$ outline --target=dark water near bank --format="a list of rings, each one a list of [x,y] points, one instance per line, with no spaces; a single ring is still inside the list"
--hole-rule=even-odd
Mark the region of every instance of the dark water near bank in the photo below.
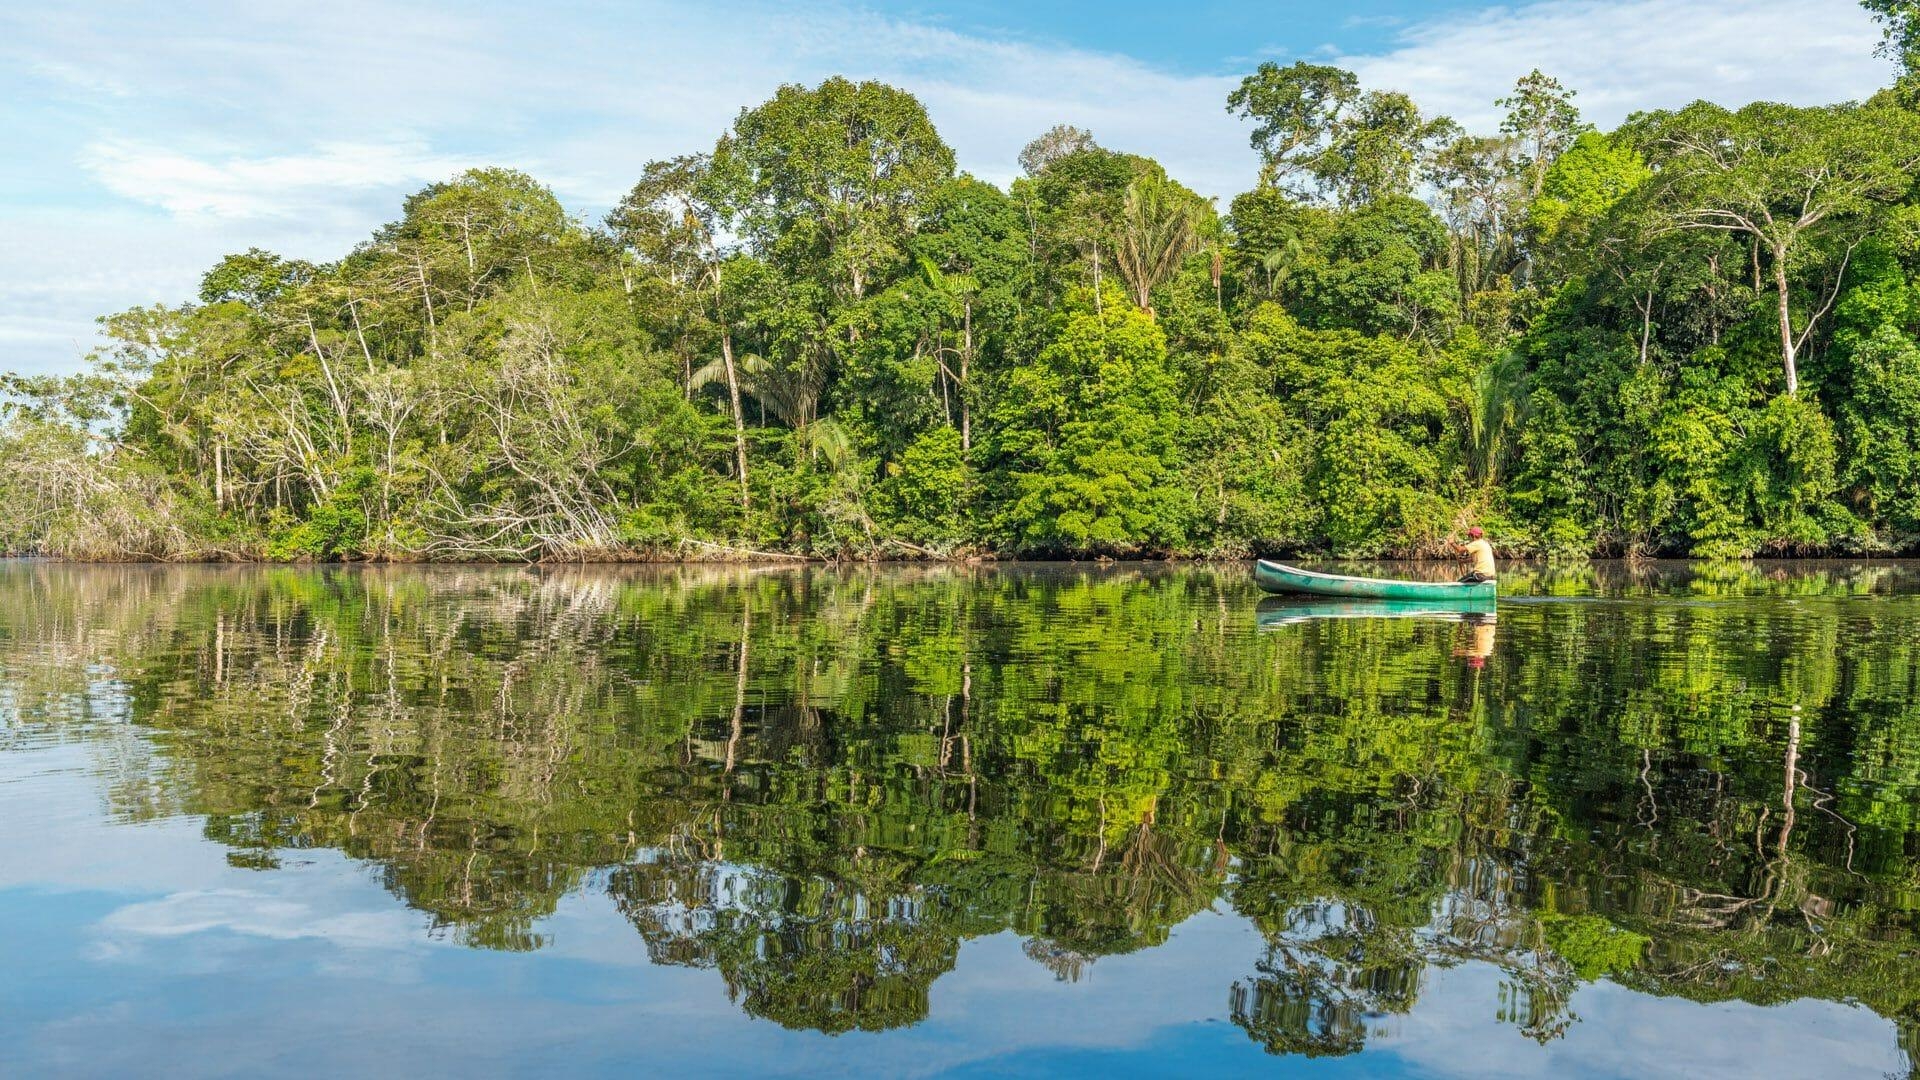
[[[1262,602],[1242,568],[723,570],[100,568],[0,561],[0,1075],[595,1074],[672,1068],[710,1073],[1516,1075],[1906,1075],[1920,1049],[1920,567],[1868,563],[1518,572],[1492,623]]]

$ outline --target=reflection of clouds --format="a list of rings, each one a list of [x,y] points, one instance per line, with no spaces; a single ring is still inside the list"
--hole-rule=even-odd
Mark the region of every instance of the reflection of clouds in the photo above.
[[[339,864],[308,865],[267,875],[246,874],[263,888],[225,887],[183,891],[118,907],[92,926],[81,952],[85,959],[175,979],[275,969],[276,976],[293,982],[316,975],[356,982],[410,983],[422,978],[422,958],[439,943],[415,912],[392,906],[388,899],[351,875],[341,876]]]
[[[214,931],[284,941],[315,937],[345,948],[403,949],[419,947],[427,941],[418,922],[398,911],[322,914],[311,904],[252,890],[217,889],[177,893],[162,899],[131,904],[110,913],[98,926],[107,936],[176,937]]]
[[[712,972],[646,965],[643,943],[601,892],[570,894],[549,922],[557,948],[529,956],[430,946],[423,927],[339,860],[124,905],[95,925],[99,940],[137,951],[109,978],[91,980],[88,997],[33,1033],[11,1062],[83,1064],[82,1072],[194,1073],[187,1059],[157,1068],[145,1057],[162,1031],[183,1023],[220,1048],[222,1066],[235,1074],[361,1070],[431,1074],[551,1071],[561,1061],[587,1074],[646,1068],[769,1075],[866,1071],[925,1076],[953,1071],[1042,1072],[1072,1060],[1054,1053],[1144,1053],[1135,1066],[1182,1068],[1164,1055],[1196,1038],[1225,1070],[1283,1071],[1331,1063],[1267,1058],[1241,1033],[1222,1028],[1227,983],[1261,952],[1261,937],[1243,917],[1217,910],[1190,917],[1158,948],[1107,958],[1081,983],[1063,983],[1023,954],[1019,936],[1005,932],[963,943],[956,969],[933,983],[930,1019],[907,1029],[833,1038],[746,1019]],[[1472,962],[1427,972],[1431,983],[1408,1015],[1370,1021],[1368,1055],[1352,1062],[1362,1073],[1404,1069],[1438,1076],[1879,1075],[1899,1064],[1889,1024],[1865,1010],[1809,1001],[1770,1009],[1649,997],[1608,983],[1583,988],[1573,1003],[1582,1018],[1563,1039],[1537,1046],[1497,1017],[1500,971]],[[396,986],[395,967],[413,968],[412,986]]]
[[[1391,1054],[1416,1066],[1425,1075],[1471,1077],[1658,1077],[1897,1075],[1907,1070],[1891,1023],[1867,1009],[1811,999],[1766,1008],[1737,1001],[1706,1005],[1674,997],[1654,997],[1607,981],[1583,986],[1574,996],[1570,1007],[1580,1018],[1563,1037],[1539,1046],[1496,1015],[1501,972],[1487,964],[1469,963],[1450,969],[1428,968],[1430,984],[1411,1013],[1400,1019],[1398,1030],[1377,1032],[1368,1049]]]

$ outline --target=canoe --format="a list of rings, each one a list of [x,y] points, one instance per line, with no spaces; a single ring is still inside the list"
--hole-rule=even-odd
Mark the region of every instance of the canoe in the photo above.
[[[1355,599],[1458,602],[1484,602],[1493,600],[1497,594],[1497,584],[1491,581],[1472,584],[1452,582],[1424,582],[1360,577],[1320,573],[1266,560],[1257,560],[1254,573],[1259,588],[1271,593],[1339,597]]]
[[[1410,619],[1454,622],[1477,621],[1492,618],[1495,612],[1495,601],[1491,598],[1449,601],[1337,599],[1301,596],[1274,596],[1261,601],[1256,610],[1257,627],[1264,630],[1330,619]]]

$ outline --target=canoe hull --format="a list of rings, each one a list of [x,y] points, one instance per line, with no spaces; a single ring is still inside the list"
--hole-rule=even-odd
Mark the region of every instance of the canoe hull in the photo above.
[[[1497,596],[1497,584],[1491,581],[1472,584],[1367,578],[1320,573],[1266,560],[1257,560],[1254,571],[1255,581],[1261,589],[1273,594],[1336,597],[1352,599],[1411,601],[1483,604],[1490,602]]]

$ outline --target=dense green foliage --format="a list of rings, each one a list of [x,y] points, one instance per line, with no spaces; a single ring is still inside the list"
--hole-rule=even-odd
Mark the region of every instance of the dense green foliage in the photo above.
[[[319,266],[249,250],[207,272],[198,302],[111,315],[95,369],[74,379],[8,379],[0,396],[0,549],[108,556],[318,559],[600,558],[778,553],[831,557],[1426,552],[1474,518],[1510,549],[1552,553],[1744,555],[1819,551],[1905,551],[1920,545],[1920,316],[1920,112],[1908,79],[1869,101],[1824,107],[1688,105],[1598,133],[1581,122],[1570,91],[1536,71],[1504,98],[1500,132],[1478,135],[1335,67],[1265,64],[1228,97],[1263,164],[1257,187],[1216,208],[1149,159],[1100,147],[1089,133],[1062,125],[1033,141],[1006,191],[963,174],[920,103],[901,89],[834,78],[743,111],[709,151],[653,164],[603,222],[577,221],[532,177],[479,169],[416,193],[397,219],[339,261]],[[1915,56],[1912,4],[1874,1],[1892,56]]]
[[[1348,1053],[1431,990],[1430,968],[1469,961],[1497,966],[1507,985],[1483,1005],[1542,1041],[1566,1029],[1580,983],[1607,977],[1645,993],[1769,1004],[1804,997],[1856,1001],[1920,1036],[1920,673],[1911,644],[1920,629],[1912,569],[1860,566],[1811,572],[1568,570],[1511,582],[1542,600],[1504,604],[1484,668],[1462,662],[1472,627],[1422,619],[1319,619],[1259,630],[1245,576],[1207,571],[576,569],[103,568],[20,563],[0,569],[0,743],[81,742],[116,821],[194,814],[235,865],[265,870],[320,847],[342,851],[446,936],[488,949],[543,949],[547,917],[567,895],[603,896],[631,921],[657,962],[710,968],[747,1013],[793,1027],[869,1031],[925,1019],[966,940],[1012,931],[1036,963],[1071,981],[1108,956],[1152,948],[1209,905],[1245,917],[1265,939],[1259,961],[1220,964],[1219,999],[1252,1039],[1278,1052]]]

